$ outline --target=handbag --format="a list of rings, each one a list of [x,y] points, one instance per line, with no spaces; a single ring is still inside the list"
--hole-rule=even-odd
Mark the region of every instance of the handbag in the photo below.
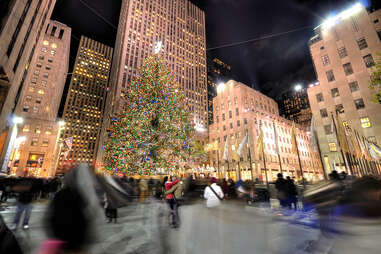
[[[220,197],[211,186],[208,186],[219,200],[221,201],[224,199]]]

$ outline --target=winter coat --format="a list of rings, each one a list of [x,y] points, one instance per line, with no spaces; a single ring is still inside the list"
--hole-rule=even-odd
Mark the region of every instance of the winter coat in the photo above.
[[[183,182],[178,182],[177,184],[173,185],[171,189],[167,190],[165,193],[165,195],[167,195],[171,193],[173,193],[176,199],[181,199],[183,196],[184,189],[184,185]]]
[[[220,199],[217,197],[211,189],[212,188],[221,199],[224,197],[223,191],[222,190],[220,186],[219,186],[215,183],[214,183],[209,186],[206,187],[204,191],[204,197],[207,201],[206,202],[206,206],[209,208],[219,206],[221,203]]]
[[[178,180],[172,182],[168,181],[165,184],[165,191],[168,191],[175,185],[180,181]],[[168,193],[170,194],[166,194],[165,198],[168,200],[173,199],[174,195],[173,193]]]

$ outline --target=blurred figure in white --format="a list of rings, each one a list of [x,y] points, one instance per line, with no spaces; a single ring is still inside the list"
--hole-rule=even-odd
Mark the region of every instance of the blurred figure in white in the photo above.
[[[222,200],[223,200],[224,195],[222,190],[220,186],[217,185],[217,180],[214,176],[212,179],[211,177],[211,185],[207,186],[204,191],[204,197],[206,200],[206,206],[209,208],[216,207],[220,205]]]

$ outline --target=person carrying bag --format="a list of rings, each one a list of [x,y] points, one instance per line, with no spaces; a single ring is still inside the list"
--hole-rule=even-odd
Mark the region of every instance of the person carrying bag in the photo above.
[[[206,187],[204,191],[204,197],[206,200],[206,206],[209,208],[216,207],[220,205],[222,200],[223,200],[224,195],[222,190],[220,186],[217,185],[217,179],[213,177],[211,180],[211,185]]]

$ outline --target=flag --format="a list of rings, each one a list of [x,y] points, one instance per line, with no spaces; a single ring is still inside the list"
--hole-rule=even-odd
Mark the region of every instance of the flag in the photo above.
[[[64,159],[66,160],[68,155],[70,151],[71,150],[69,150],[65,152],[64,155]]]
[[[314,118],[313,115],[311,119],[310,134],[310,144],[313,152],[317,152],[318,151],[317,146],[318,145],[316,139],[317,139],[316,135],[316,131]]]
[[[348,142],[347,141],[345,132],[343,123],[339,114],[336,111],[337,121],[337,131],[338,137],[337,137],[340,143],[340,147],[343,153],[346,154],[349,152]]]
[[[246,135],[240,144],[237,150],[237,153],[240,158],[242,155],[242,151],[246,143],[248,143],[248,138],[249,140],[248,135],[248,133],[246,133]]]
[[[232,145],[232,149],[233,153],[232,152],[233,158],[234,160],[239,161],[240,159],[240,157],[237,152],[239,151],[237,151],[238,149],[238,140],[236,137],[235,142],[235,143],[236,144]]]
[[[296,132],[295,122],[292,122],[291,138],[292,144],[292,151],[295,155],[297,152],[297,147]]]
[[[360,148],[357,143],[353,135],[352,130],[350,127],[347,127],[345,130],[346,135],[347,137],[349,149],[351,154],[354,154],[357,158],[361,157],[361,152]]]
[[[224,152],[223,156],[223,160],[226,160],[224,161],[228,160],[228,148],[229,150],[228,143],[228,138],[227,136],[225,143]]]
[[[69,150],[73,149],[72,148],[73,141],[73,137],[69,137],[71,138],[64,139],[66,140],[64,141]]]
[[[381,160],[381,148],[377,146],[377,145],[370,142],[366,140],[364,141],[366,142],[368,149],[369,153],[372,158],[376,160]]]
[[[276,151],[275,151],[277,155],[281,154],[279,153],[279,149],[278,136],[275,125],[273,122],[274,132],[275,144],[276,148],[275,146]]]
[[[257,148],[259,156],[262,156],[264,152],[264,142],[263,135],[264,137],[263,132],[261,126],[260,126],[258,139],[257,144]]]

